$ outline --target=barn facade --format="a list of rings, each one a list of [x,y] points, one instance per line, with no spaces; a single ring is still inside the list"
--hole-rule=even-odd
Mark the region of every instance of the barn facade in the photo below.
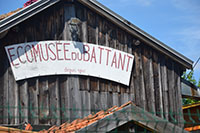
[[[105,110],[115,105],[119,106],[131,100],[139,107],[160,117],[182,126],[183,119],[182,115],[181,78],[182,73],[187,69],[192,67],[192,61],[167,46],[135,26],[96,1],[92,0],[40,0],[27,7],[20,10],[10,16],[5,18],[0,21],[0,74],[0,105],[2,105],[0,109],[0,124],[19,124],[26,121],[34,125],[39,125],[43,124],[52,125],[58,125],[64,122],[73,120],[78,118],[82,118],[87,115],[100,110]],[[16,81],[4,47],[27,42],[44,41],[59,40],[80,42],[91,43],[97,45],[104,46],[119,50],[130,54],[134,56],[134,60],[130,78],[129,86],[127,85],[98,77],[75,75],[68,74],[64,75],[54,74],[56,75],[39,76]]]

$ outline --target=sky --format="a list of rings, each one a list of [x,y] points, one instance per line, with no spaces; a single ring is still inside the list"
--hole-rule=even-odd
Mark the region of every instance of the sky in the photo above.
[[[97,0],[101,3],[141,29],[159,40],[177,51],[193,61],[195,63],[200,56],[200,0]],[[0,0],[0,15],[14,10],[18,8],[23,7],[23,5],[27,0]],[[200,80],[200,61],[194,69],[194,75],[196,80]]]

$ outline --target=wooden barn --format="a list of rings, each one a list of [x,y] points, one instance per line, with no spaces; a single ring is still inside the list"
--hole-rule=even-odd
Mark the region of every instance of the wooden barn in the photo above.
[[[133,101],[137,106],[160,117],[183,127],[182,105],[181,88],[181,76],[184,71],[192,67],[193,62],[184,56],[143,31],[107,8],[101,4],[94,0],[38,0],[38,1],[13,13],[1,17],[0,24],[0,106],[0,124],[13,125],[28,122],[34,125],[59,125],[67,121],[73,121],[74,119],[81,118],[99,110],[107,110],[115,105],[119,106],[129,101]],[[70,52],[75,49],[80,52]]]

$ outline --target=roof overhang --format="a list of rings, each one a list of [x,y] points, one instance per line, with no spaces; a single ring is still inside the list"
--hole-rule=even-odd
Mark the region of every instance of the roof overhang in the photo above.
[[[131,34],[137,37],[142,41],[161,52],[183,65],[186,68],[191,69],[192,67],[193,61],[192,61],[186,57],[174,50],[158,40],[153,37],[137,27],[126,20],[120,16],[104,6],[95,0],[77,0],[81,3],[94,10],[104,16],[117,25]],[[14,26],[36,14],[62,0],[39,0],[31,5],[2,20],[0,22],[0,34],[4,32]]]

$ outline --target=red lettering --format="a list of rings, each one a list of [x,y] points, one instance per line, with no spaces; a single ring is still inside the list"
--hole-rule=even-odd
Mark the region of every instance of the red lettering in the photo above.
[[[47,56],[45,60],[44,56],[41,44],[40,45],[41,53],[43,60],[48,61],[49,57],[48,53],[47,44],[45,44],[46,52],[46,56]]]
[[[93,59],[93,57],[96,64],[96,58],[95,47],[94,46],[92,52],[91,56],[92,54],[90,62],[92,62]]]
[[[62,45],[62,43],[56,43],[56,47],[57,55],[57,60],[64,60],[64,59],[59,57],[59,52],[62,50],[57,47],[60,45]]]
[[[80,53],[78,51],[77,56],[78,60],[81,61],[82,59],[82,54],[78,54]]]
[[[119,53],[118,68],[120,67],[120,63],[121,65],[122,70],[124,70],[125,61],[126,57],[125,53],[124,56],[123,62],[122,60],[121,53]]]
[[[108,49],[104,49],[107,51],[107,60],[106,65],[108,65],[109,57],[109,53],[112,51]]]
[[[72,52],[71,55],[72,60],[76,60],[76,53],[74,52]]]
[[[34,59],[33,57],[32,50],[31,50],[31,46],[27,45],[25,47],[26,58],[27,58],[28,62],[32,63]],[[31,52],[30,53],[31,53],[32,60],[29,60],[29,57],[28,57],[28,51],[30,50]],[[29,48],[28,47],[29,47]],[[28,48],[28,49],[27,48]]]
[[[70,45],[70,43],[64,43],[63,47],[64,45],[64,56],[65,60],[70,60],[68,57],[67,59],[66,52],[70,51],[67,49],[66,48],[65,46],[67,45]]]
[[[102,54],[102,50],[104,50],[104,48],[99,47],[100,51],[100,55],[99,64],[101,64]]]
[[[24,64],[25,62],[26,64],[26,61],[22,61],[20,57],[19,50],[19,48],[23,49],[23,47],[22,46],[18,46],[17,49],[17,53],[20,63]]]
[[[13,50],[15,48],[13,47],[10,48],[8,48],[8,55],[9,53],[10,60],[13,66],[15,66],[19,65],[19,63],[15,64],[13,62],[13,58],[12,57],[16,55],[14,54],[11,55],[10,50]]]
[[[130,59],[132,59],[132,57],[128,55],[127,54],[128,59],[127,66],[126,72],[127,70],[128,72],[129,64]]]
[[[111,65],[112,68],[113,64],[115,64],[115,68],[117,68],[117,60],[116,53],[115,51]]]
[[[90,57],[89,50],[90,50],[89,46],[85,44],[84,46],[83,44],[83,55],[84,53],[83,59],[84,61],[89,61]],[[88,55],[88,59],[86,60],[85,55],[86,57],[86,53]],[[88,49],[86,51],[86,46]]]
[[[41,54],[40,54],[40,47],[39,47],[39,44],[36,44],[35,46],[34,45],[32,45],[33,53],[34,54],[34,58],[36,63],[37,62],[37,56],[39,56],[41,62],[43,60],[41,59]],[[35,49],[35,47],[38,49]],[[37,46],[37,47],[36,46]]]
[[[54,43],[50,43],[48,47],[49,51],[54,55],[54,58],[50,57],[50,59],[54,61],[55,59],[56,61],[56,55],[52,50],[50,47],[52,45],[55,47]]]

